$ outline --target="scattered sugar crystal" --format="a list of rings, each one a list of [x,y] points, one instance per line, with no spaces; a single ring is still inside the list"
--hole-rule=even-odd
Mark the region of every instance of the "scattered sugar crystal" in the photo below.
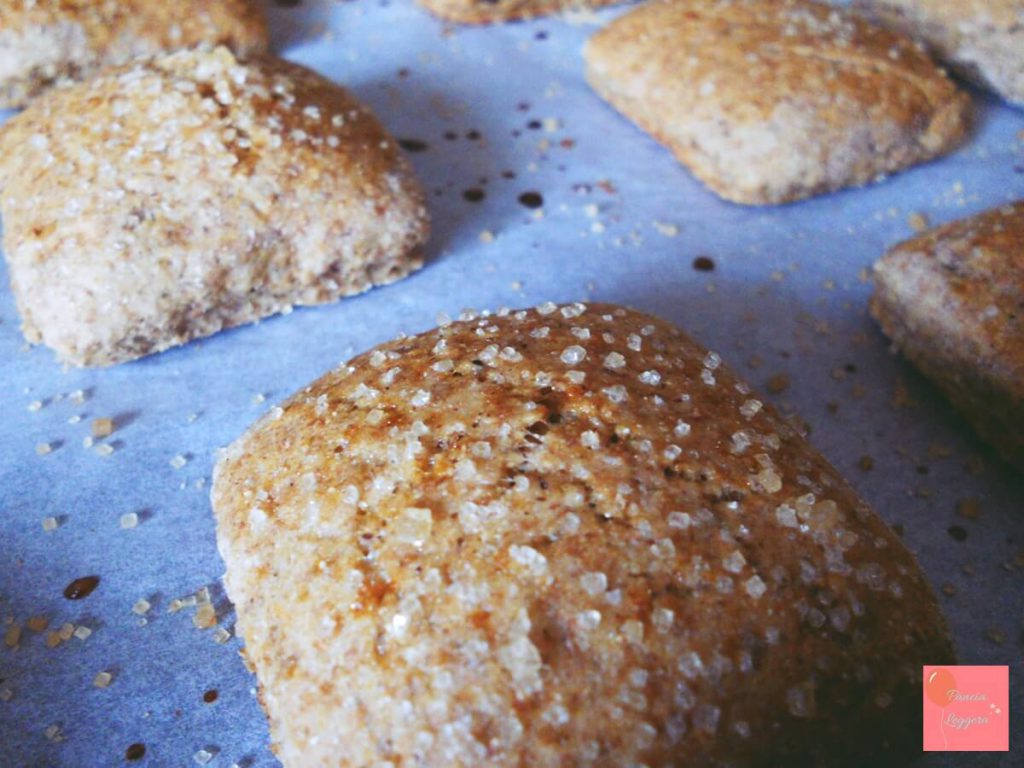
[[[602,572],[587,572],[580,577],[580,582],[584,591],[591,595],[601,594],[607,590],[607,576]]]
[[[563,501],[567,507],[574,508],[578,508],[585,502],[585,495],[578,489],[574,487],[571,487],[564,492]]]
[[[643,642],[644,631],[644,627],[642,622],[635,620],[628,620],[622,626],[622,633],[627,641],[638,645]]]
[[[837,631],[846,632],[849,628],[851,620],[851,610],[844,605],[840,605],[833,608],[829,611],[829,618],[832,625]]]
[[[786,700],[787,708],[792,716],[802,718],[810,715],[810,709],[808,703],[807,696],[803,688],[794,686],[788,689],[786,693]]]
[[[578,385],[582,385],[585,380],[586,375],[583,371],[572,370],[567,372],[566,377],[573,383]]]
[[[666,633],[673,625],[675,617],[674,611],[664,608],[657,608],[652,612],[651,621],[655,629],[660,633]]]
[[[560,356],[561,361],[568,365],[576,365],[583,361],[586,357],[586,350],[582,347],[578,345],[573,345],[564,349]]]
[[[737,549],[723,559],[722,562],[723,567],[728,571],[732,573],[740,573],[746,563],[745,557]]]
[[[675,511],[670,513],[668,517],[668,523],[670,527],[680,529],[688,529],[692,524],[692,518],[688,513]]]
[[[475,463],[471,459],[463,458],[456,463],[454,475],[455,479],[462,482],[471,481],[477,478],[477,472]]]
[[[795,510],[788,505],[783,504],[776,509],[776,517],[779,523],[786,527],[796,528],[799,524],[797,518]]]
[[[701,675],[704,669],[704,666],[700,656],[695,652],[689,651],[681,654],[678,664],[678,669],[683,675],[689,679],[694,679]]]
[[[741,415],[748,419],[752,418],[754,416],[762,409],[763,405],[760,401],[753,399],[745,401],[740,408]]]
[[[673,432],[676,437],[682,438],[688,436],[691,432],[691,425],[679,419],[674,427]]]
[[[36,453],[40,455],[46,455],[52,452],[53,449],[51,444],[47,442],[43,442],[36,445]]]
[[[743,431],[738,431],[731,436],[731,440],[732,444],[729,450],[734,454],[743,454],[751,444],[751,440],[748,434]]]
[[[597,433],[591,430],[587,430],[582,433],[581,438],[581,442],[584,447],[594,450],[598,450],[601,446],[600,439]]]
[[[770,494],[778,492],[782,487],[782,480],[778,474],[771,468],[765,468],[756,475],[757,483],[764,491]]]
[[[714,734],[717,730],[721,712],[719,708],[709,705],[703,704],[698,706],[693,715],[693,722],[696,729],[709,734]]]
[[[78,639],[83,641],[87,639],[92,634],[92,630],[85,626],[81,625],[76,627],[73,633],[73,636]]]
[[[36,412],[40,411],[43,407],[43,403],[38,400],[33,401],[27,406],[27,410],[31,412]]]
[[[628,399],[628,393],[625,387],[621,385],[614,385],[603,389],[602,391],[612,403],[621,403]]]
[[[642,348],[642,338],[636,334],[630,334],[627,339],[627,347],[632,351],[640,352]]]
[[[744,583],[745,590],[749,596],[755,599],[760,599],[766,591],[766,586],[762,579],[757,575],[755,574]]]
[[[592,609],[582,611],[577,614],[577,620],[578,624],[583,631],[594,631],[600,624],[602,617],[600,612]]]
[[[430,392],[426,390],[418,389],[409,400],[411,407],[422,407],[426,405],[430,402],[431,396]]]
[[[108,443],[106,443],[95,446],[95,451],[99,456],[104,457],[109,457],[115,450],[113,446]]]
[[[193,760],[200,765],[208,765],[215,755],[205,749],[199,749],[193,756]]]
[[[169,465],[173,468],[177,470],[183,468],[187,462],[187,458],[181,454],[177,454],[169,460]]]
[[[625,358],[619,352],[611,352],[604,358],[604,366],[610,369],[619,369],[625,366],[626,362]]]
[[[650,548],[653,555],[660,558],[669,558],[675,555],[676,549],[672,539],[668,538],[663,538],[654,543]]]
[[[432,531],[433,519],[431,510],[427,508],[410,507],[405,509],[401,515],[395,522],[395,535],[398,540],[421,549],[430,536]]]
[[[570,718],[568,710],[560,704],[554,704],[545,711],[542,717],[545,721],[554,726],[559,726],[564,725],[569,722]]]
[[[573,513],[567,513],[562,519],[559,525],[559,532],[564,535],[571,535],[577,532],[580,526],[580,520],[579,516]]]
[[[511,545],[508,551],[512,560],[521,565],[535,575],[540,575],[546,573],[548,566],[547,560],[540,552],[529,546]]]
[[[139,519],[137,513],[132,512],[124,514],[120,517],[120,527],[123,529],[133,529],[138,525]]]
[[[59,521],[54,517],[50,516],[44,518],[42,522],[42,527],[44,531],[50,532],[57,529],[59,526]]]
[[[151,605],[145,598],[141,598],[133,605],[132,609],[133,613],[141,616],[146,614],[151,609]]]
[[[223,627],[219,627],[213,634],[213,640],[219,644],[225,644],[231,637],[231,633]]]
[[[109,672],[103,671],[96,674],[93,681],[94,686],[98,688],[105,688],[109,686],[112,680],[112,676]]]
[[[643,383],[652,386],[656,386],[660,384],[662,379],[661,374],[654,370],[647,370],[640,374],[639,380]]]

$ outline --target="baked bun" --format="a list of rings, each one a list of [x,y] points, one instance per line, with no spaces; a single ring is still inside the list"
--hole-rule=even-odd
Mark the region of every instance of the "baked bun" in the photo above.
[[[420,248],[429,231],[423,197],[407,163],[380,123],[345,90],[303,67],[266,56],[239,61],[224,47],[212,51],[192,50],[132,63],[81,84],[48,93],[0,129],[0,207],[10,279],[28,340],[53,347],[62,361],[76,365],[106,365],[122,362],[301,305],[324,303],[396,279],[421,265]]]
[[[952,654],[942,615],[912,555],[815,450],[708,352],[664,321],[616,306],[554,305],[484,316],[379,346],[320,379],[263,418],[220,456],[211,492],[227,583],[279,756],[285,766],[749,766],[897,762],[919,749],[921,664],[949,662]]]
[[[623,2],[625,0],[416,0],[421,5],[440,18],[466,24],[484,24],[532,18],[572,10],[603,7]]]
[[[1024,200],[939,227],[892,248],[874,267],[875,292],[870,305],[872,314],[895,345],[921,372],[934,381],[971,423],[982,438],[990,442],[1008,462],[1024,472],[1024,256]]]
[[[920,48],[903,35],[878,28],[848,11],[807,0],[654,0],[622,16],[595,35],[586,45],[587,80],[604,99],[664,144],[698,179],[728,201],[756,205],[783,203],[868,182],[948,152],[962,140],[967,127],[970,102]]]
[[[1024,0],[857,0],[859,5],[870,12],[876,20],[923,41],[930,50],[959,74],[992,91],[1018,106],[1024,106]]]
[[[0,108],[20,107],[56,83],[87,78],[105,67],[122,64],[134,58],[200,45],[226,45],[241,55],[265,51],[268,41],[267,26],[261,9],[254,0],[0,0]]]

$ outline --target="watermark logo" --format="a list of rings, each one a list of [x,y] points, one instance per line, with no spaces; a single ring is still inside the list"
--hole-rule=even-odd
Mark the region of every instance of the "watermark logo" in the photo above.
[[[973,752],[1009,750],[1009,668],[1005,666],[925,666],[923,670],[923,751]]]

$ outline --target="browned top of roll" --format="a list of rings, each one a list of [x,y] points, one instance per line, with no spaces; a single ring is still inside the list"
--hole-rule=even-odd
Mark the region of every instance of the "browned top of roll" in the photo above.
[[[262,419],[221,456],[212,493],[227,584],[285,766],[358,766],[387,761],[396,766],[679,766],[783,764],[880,754],[884,741],[918,736],[920,664],[949,661],[950,647],[936,603],[912,556],[823,459],[719,361],[667,322],[613,305],[550,305],[452,324],[378,347],[322,378]]]

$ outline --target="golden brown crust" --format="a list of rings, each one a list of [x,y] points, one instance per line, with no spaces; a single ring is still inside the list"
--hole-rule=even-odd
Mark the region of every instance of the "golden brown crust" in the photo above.
[[[419,251],[429,231],[423,196],[398,148],[375,118],[344,89],[302,67],[266,56],[239,61],[225,48],[193,50],[136,62],[77,85],[50,91],[0,129],[0,205],[4,226],[4,252],[27,339],[52,346],[62,360],[79,366],[119,363],[299,305],[323,303],[399,278],[421,265]]]
[[[133,58],[200,45],[224,45],[242,55],[264,51],[269,40],[263,12],[253,0],[0,0],[0,108],[21,107],[57,82],[86,78],[104,67],[122,64]]]
[[[972,423],[980,435],[995,446],[1008,462],[1024,471],[1024,261],[1024,202],[1018,202],[940,227],[892,248],[874,267],[875,292],[870,309],[886,333],[909,360],[937,384]]]
[[[1020,106],[1024,106],[1024,0],[857,0],[858,4],[879,21],[923,41],[937,56],[966,78],[1001,95]]]
[[[806,0],[656,0],[622,16],[592,38],[586,49],[587,79],[599,94],[667,146],[698,178],[727,200],[748,204],[782,203],[866,182],[949,151],[964,137],[970,102],[909,38],[876,27],[845,11]]]
[[[624,2],[626,0],[416,0],[421,5],[440,18],[466,24],[486,24],[525,19],[560,13],[568,10],[594,9]]]
[[[262,419],[219,458],[212,495],[228,586],[284,766],[354,766],[378,764],[440,766],[773,766],[901,759],[903,738],[917,749],[921,663],[948,663],[951,649],[937,605],[912,556],[824,460],[710,354],[664,321],[611,305],[546,307],[479,318],[380,346],[319,380]]]

